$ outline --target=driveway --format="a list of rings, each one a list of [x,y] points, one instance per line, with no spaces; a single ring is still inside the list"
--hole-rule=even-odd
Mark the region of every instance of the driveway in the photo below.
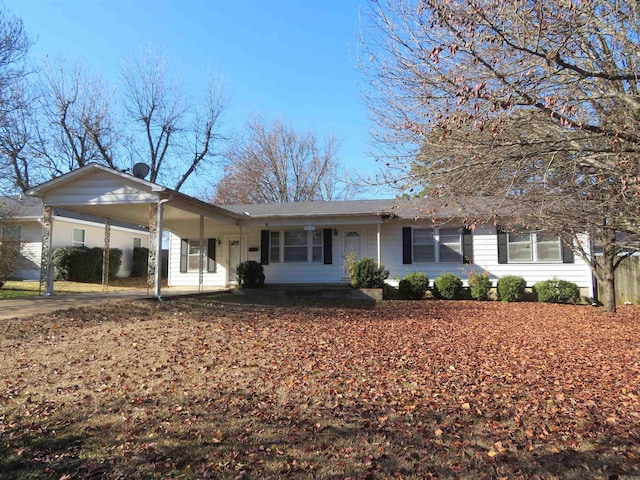
[[[79,307],[98,305],[102,303],[135,299],[155,298],[145,289],[107,293],[62,294],[50,296],[38,296],[0,300],[0,320],[5,319],[50,313],[55,311]],[[163,288],[162,297],[166,297],[201,294],[224,291],[229,289],[218,288],[201,290],[189,288]]]

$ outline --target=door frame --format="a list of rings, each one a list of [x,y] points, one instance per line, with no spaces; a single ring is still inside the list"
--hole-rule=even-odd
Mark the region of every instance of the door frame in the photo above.
[[[243,234],[242,237],[237,234],[229,234],[223,236],[222,241],[223,252],[222,253],[224,266],[226,271],[225,276],[226,276],[225,281],[226,285],[237,285],[237,279],[235,275],[235,266],[231,266],[230,251],[230,242],[235,241],[240,241],[240,245],[239,256],[241,261],[246,261],[248,249],[247,246],[247,235]]]
[[[341,248],[340,246],[342,264],[340,268],[341,270],[341,275],[343,279],[349,278],[348,272],[344,268],[345,257],[347,253],[346,250],[346,245],[347,233],[354,232],[358,233],[360,242],[359,249],[360,258],[356,260],[363,259],[365,255],[364,248],[364,237],[363,228],[348,228],[341,231]]]

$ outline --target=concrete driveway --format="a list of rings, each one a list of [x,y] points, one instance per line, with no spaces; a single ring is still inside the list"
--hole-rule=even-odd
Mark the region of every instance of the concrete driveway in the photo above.
[[[102,303],[135,299],[153,298],[154,296],[145,289],[110,293],[61,294],[50,296],[39,296],[0,300],[0,320],[5,319],[50,313],[55,311],[79,307],[98,305]],[[228,289],[220,288],[200,290],[191,288],[163,288],[162,293],[162,298],[169,297],[227,291]]]

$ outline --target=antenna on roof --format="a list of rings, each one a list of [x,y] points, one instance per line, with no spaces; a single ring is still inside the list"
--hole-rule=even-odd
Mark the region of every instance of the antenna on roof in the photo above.
[[[143,163],[136,163],[133,167],[132,172],[134,176],[140,179],[144,179],[148,174],[150,170],[150,168],[147,164]]]

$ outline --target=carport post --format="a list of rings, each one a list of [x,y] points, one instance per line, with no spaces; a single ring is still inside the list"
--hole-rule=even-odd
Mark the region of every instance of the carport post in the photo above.
[[[45,295],[53,295],[54,293],[53,273],[52,260],[52,247],[51,243],[53,230],[53,207],[49,206],[44,206],[43,213],[43,229],[42,244],[41,259],[40,282],[40,293],[43,287],[45,288]]]

